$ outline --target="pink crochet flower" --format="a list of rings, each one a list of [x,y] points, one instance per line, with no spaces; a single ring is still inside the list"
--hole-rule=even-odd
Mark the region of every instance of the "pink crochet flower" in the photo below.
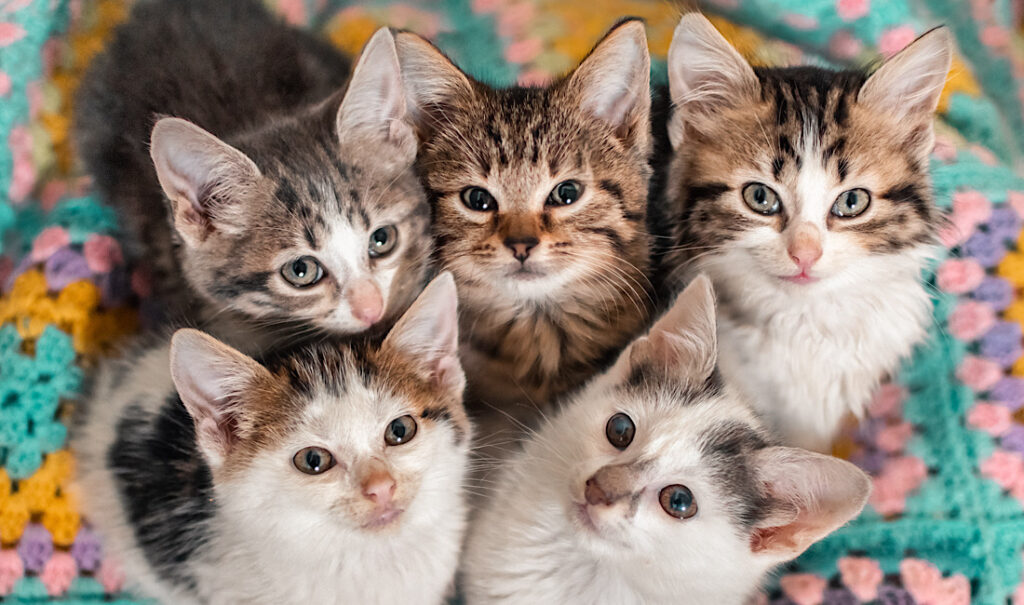
[[[842,582],[860,601],[867,602],[876,600],[878,592],[878,587],[884,578],[884,574],[876,560],[862,557],[843,557],[838,562],[838,567],[840,571]]]
[[[949,331],[953,336],[963,341],[971,341],[979,338],[990,330],[995,322],[995,313],[989,304],[975,301],[964,301],[956,307],[949,317],[947,323]]]
[[[474,13],[481,14],[491,13],[500,9],[504,2],[504,0],[472,0],[471,5],[471,9]]]
[[[888,460],[879,475],[873,478],[874,488],[870,497],[870,502],[877,512],[884,516],[902,513],[905,509],[907,495],[919,487],[927,475],[927,469],[922,460],[912,456],[905,456]]]
[[[780,586],[788,598],[798,605],[819,605],[823,601],[825,589],[828,581],[813,574],[788,574],[780,579]]]
[[[887,453],[897,453],[903,450],[910,437],[913,436],[914,428],[912,424],[908,422],[902,422],[902,423],[890,426],[883,429],[879,432],[876,438],[876,443],[881,450]]]
[[[69,553],[60,551],[55,553],[45,565],[40,575],[40,579],[45,584],[49,596],[58,596],[67,591],[77,574],[77,568],[74,559]]]
[[[819,28],[819,22],[815,17],[808,15],[796,13],[788,13],[783,16],[783,20],[786,24],[795,29],[805,31],[813,30]]]
[[[984,278],[985,274],[984,269],[975,261],[971,259],[958,259],[954,258],[946,261],[940,266],[937,272],[937,282],[940,289],[955,294],[965,294],[978,286]]]
[[[1011,413],[1009,409],[1003,406],[985,402],[977,402],[968,413],[967,420],[970,425],[987,433],[993,436],[998,436],[1003,434],[1011,427],[1012,423]]]
[[[1001,367],[996,363],[979,357],[968,355],[963,360],[956,373],[957,378],[966,385],[979,392],[987,391],[1001,379],[1003,375]]]
[[[1007,195],[1007,202],[1016,212],[1019,216],[1024,217],[1024,193],[1017,191],[1010,191]]]
[[[891,56],[900,51],[914,40],[916,36],[914,31],[910,26],[902,25],[885,31],[881,36],[878,43],[880,51],[887,57]]]
[[[870,6],[870,0],[838,0],[836,7],[837,13],[842,20],[850,21],[858,19],[864,16],[869,12]]]
[[[37,235],[33,243],[31,254],[31,259],[36,262],[44,262],[58,250],[71,244],[69,233],[63,227],[53,226],[45,229]]]
[[[27,128],[20,126],[12,128],[8,136],[8,145],[11,151],[13,162],[11,177],[8,193],[12,201],[16,203],[22,202],[28,195],[35,182],[36,173],[32,158],[32,138]]]
[[[10,594],[18,580],[24,576],[24,567],[21,558],[15,550],[8,549],[0,550],[0,596],[2,596]]]
[[[123,257],[120,245],[115,239],[106,235],[92,234],[83,246],[84,256],[90,270],[97,273],[108,273],[116,266],[123,263]]]
[[[950,163],[956,160],[957,154],[957,149],[954,143],[947,137],[940,135],[936,135],[932,153],[943,162]]]
[[[26,33],[22,27],[14,23],[2,22],[0,25],[0,47],[5,47],[15,42],[23,37]]]
[[[108,594],[120,592],[124,584],[125,577],[120,565],[113,558],[107,557],[103,561],[95,577],[101,584]]]
[[[512,4],[502,11],[498,19],[498,32],[500,36],[508,38],[519,36],[534,19],[536,11],[536,5],[532,2],[522,2],[524,3]]]
[[[9,76],[6,72],[0,71],[0,96],[6,96],[10,92],[11,88],[11,80]]]
[[[900,566],[901,579],[904,587],[914,598],[916,602],[928,605],[970,605],[970,586],[966,577],[961,574],[956,574],[948,578],[942,578],[941,572],[933,565],[925,561],[914,559],[905,559]]]
[[[899,384],[889,383],[882,386],[877,390],[871,403],[868,409],[868,413],[871,417],[878,418],[900,414],[901,405],[906,395],[905,390]]]
[[[543,41],[537,37],[532,37],[514,42],[506,47],[505,52],[505,59],[511,63],[520,64],[528,63],[537,57],[543,50]]]
[[[980,468],[983,475],[991,479],[1005,490],[1009,490],[1024,482],[1024,460],[1017,454],[1001,450],[997,450],[987,459],[981,463]]]
[[[288,23],[295,25],[303,25],[306,21],[305,3],[301,0],[279,0],[277,3],[278,11]]]
[[[992,203],[989,199],[979,192],[974,190],[967,190],[954,193],[952,205],[954,214],[964,215],[970,221],[976,224],[986,221],[991,215],[992,207]]]
[[[850,60],[855,58],[862,52],[863,48],[862,42],[844,30],[840,30],[833,35],[829,42],[829,53],[836,58],[844,60]]]
[[[1006,28],[996,25],[989,25],[980,32],[980,38],[983,44],[995,49],[1001,49],[1009,46],[1011,39],[1010,33]]]

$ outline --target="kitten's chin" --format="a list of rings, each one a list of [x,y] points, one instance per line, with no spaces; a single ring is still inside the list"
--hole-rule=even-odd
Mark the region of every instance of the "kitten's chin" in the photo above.
[[[362,529],[369,531],[380,531],[393,526],[397,527],[399,518],[402,517],[403,509],[396,509],[391,508],[378,512],[372,512],[361,525]]]

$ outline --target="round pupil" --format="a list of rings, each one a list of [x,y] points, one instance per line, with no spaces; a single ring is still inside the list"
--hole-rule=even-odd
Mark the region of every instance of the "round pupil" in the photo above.
[[[306,276],[309,269],[307,261],[300,259],[295,261],[292,265],[292,270],[293,274],[297,277],[302,278]]]
[[[614,436],[621,441],[627,434],[630,429],[629,422],[624,418],[619,417],[613,423],[613,430]]]
[[[670,497],[669,504],[672,509],[682,513],[691,506],[693,498],[691,493],[685,490],[677,489],[672,492]]]
[[[396,419],[391,424],[391,428],[392,434],[396,440],[400,441],[405,438],[406,432],[406,427],[401,421]]]
[[[306,453],[306,463],[308,467],[314,470],[319,470],[321,463],[321,457],[315,450],[311,450]]]

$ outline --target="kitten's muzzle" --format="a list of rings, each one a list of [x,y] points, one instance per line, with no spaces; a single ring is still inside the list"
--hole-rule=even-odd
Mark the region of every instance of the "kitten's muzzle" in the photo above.
[[[512,251],[513,255],[520,263],[525,263],[529,256],[530,251],[540,243],[537,237],[530,236],[526,237],[508,237],[504,239],[503,244]]]

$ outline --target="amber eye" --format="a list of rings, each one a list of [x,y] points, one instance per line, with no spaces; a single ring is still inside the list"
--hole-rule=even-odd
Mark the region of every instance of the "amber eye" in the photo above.
[[[393,446],[406,443],[414,437],[417,431],[417,423],[411,415],[406,415],[395,419],[390,422],[385,432],[385,442],[389,445]]]
[[[398,232],[395,226],[391,225],[386,225],[377,229],[370,235],[368,249],[368,253],[371,258],[376,258],[384,256],[390,253],[396,246],[398,242]]]
[[[697,513],[698,507],[691,490],[685,486],[681,485],[671,485],[662,489],[659,494],[659,501],[665,512],[674,517],[680,519],[687,519],[692,517]]]
[[[761,183],[754,182],[748,184],[743,188],[742,193],[743,198],[746,205],[756,212],[766,215],[774,215],[781,211],[782,205],[776,192],[768,186]]]
[[[582,184],[574,180],[569,180],[560,183],[552,190],[546,202],[547,206],[564,206],[572,204],[581,198],[583,188]]]
[[[634,438],[636,426],[630,417],[623,413],[616,413],[610,418],[606,424],[606,436],[609,442],[615,447],[620,450],[625,450],[630,444]]]
[[[461,192],[461,198],[465,206],[472,210],[482,212],[489,212],[497,210],[497,203],[493,196],[485,189],[478,187],[468,187]]]
[[[330,452],[322,448],[313,446],[305,448],[296,453],[293,457],[293,463],[296,468],[306,474],[315,475],[325,472],[335,465],[335,460]]]
[[[871,200],[871,195],[867,190],[860,188],[840,193],[831,210],[832,214],[838,217],[845,218],[849,218],[857,216],[861,214],[870,206]]]
[[[322,265],[313,256],[303,256],[295,260],[286,263],[281,267],[280,272],[283,278],[296,288],[305,288],[313,285],[320,281],[324,273]]]

